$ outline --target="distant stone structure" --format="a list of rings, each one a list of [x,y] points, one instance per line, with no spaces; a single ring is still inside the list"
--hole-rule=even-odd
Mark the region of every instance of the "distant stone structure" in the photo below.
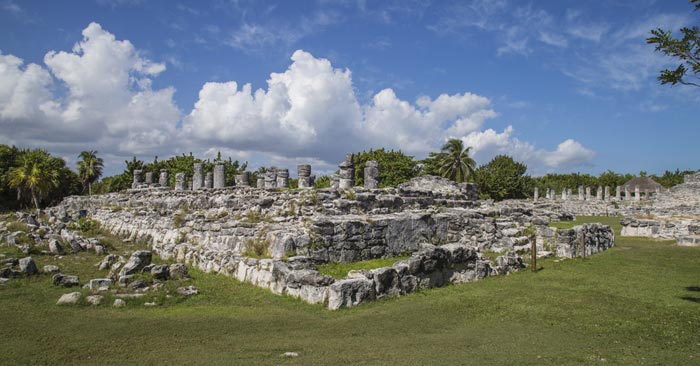
[[[313,184],[311,181],[311,165],[307,164],[301,164],[297,166],[298,182],[298,188],[312,188]]]
[[[208,172],[205,174],[204,183],[204,188],[208,188],[209,189],[213,188],[213,174],[212,172]]]
[[[365,165],[364,172],[364,188],[371,189],[377,189],[378,185],[379,165],[377,161],[367,161]]]
[[[250,172],[244,171],[239,174],[234,176],[234,182],[236,186],[245,187],[250,187]]]
[[[343,162],[339,164],[340,171],[339,176],[339,182],[338,189],[350,189],[354,187],[354,176],[355,172],[353,158],[353,154],[347,154],[346,158]]]
[[[265,173],[264,177],[265,181],[265,188],[268,189],[273,189],[277,188],[277,167],[272,166]]]
[[[162,187],[168,187],[169,185],[169,173],[166,169],[162,169],[160,170],[159,181],[159,185]]]
[[[278,169],[277,172],[276,180],[278,189],[279,188],[288,188],[289,186],[289,170],[287,169]]]
[[[333,174],[329,177],[330,181],[330,188],[335,189],[339,189],[339,184],[340,178],[337,174]]]
[[[264,175],[258,175],[256,182],[256,188],[260,189],[264,189],[265,187],[265,179]]]
[[[135,170],[134,169],[133,174],[132,188],[138,188],[141,183],[142,185],[143,180],[142,179],[142,170]]]
[[[197,190],[205,187],[204,182],[204,175],[203,164],[201,163],[194,163],[193,166],[194,173],[192,181],[192,190]]]
[[[148,185],[152,185],[154,182],[154,176],[153,172],[146,172],[145,175],[145,179],[144,183]]]
[[[214,165],[213,174],[213,188],[224,188],[226,185],[225,166],[222,162],[218,162]]]
[[[175,175],[175,190],[178,191],[183,191],[187,190],[187,182],[185,173],[181,172]]]

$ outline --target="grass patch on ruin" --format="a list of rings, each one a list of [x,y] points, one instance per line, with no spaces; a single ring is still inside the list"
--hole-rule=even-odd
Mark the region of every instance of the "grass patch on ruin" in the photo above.
[[[408,256],[402,256],[400,257],[383,258],[347,263],[328,263],[320,265],[317,268],[320,273],[331,276],[336,279],[344,279],[350,270],[369,270],[384,267],[391,267],[396,261],[408,259]]]
[[[560,229],[569,229],[575,226],[580,225],[586,223],[599,223],[603,224],[608,225],[612,228],[616,236],[620,234],[621,227],[620,220],[623,217],[615,216],[577,216],[577,219],[574,221],[570,221],[550,222],[548,226]]]
[[[60,294],[72,291],[49,286],[49,277],[37,276],[22,283],[0,286],[0,321],[5,336],[0,345],[1,363],[11,365],[36,364],[75,365],[115,364],[147,365],[162,364],[247,365],[442,365],[478,364],[557,365],[623,364],[698,365],[700,357],[700,279],[698,270],[700,248],[681,247],[672,242],[620,237],[618,225],[615,248],[585,259],[570,259],[555,263],[551,260],[537,261],[544,269],[534,274],[527,270],[482,281],[423,291],[409,296],[367,303],[355,308],[333,312],[239,282],[226,276],[206,274],[190,269],[190,273],[201,294],[180,302],[155,307],[133,306],[122,308],[80,306],[60,307],[54,304]],[[84,252],[71,261],[87,270],[97,261]],[[286,359],[280,356],[287,351],[299,352],[299,358]],[[610,219],[578,217],[577,223]],[[53,256],[39,259],[52,261]]]

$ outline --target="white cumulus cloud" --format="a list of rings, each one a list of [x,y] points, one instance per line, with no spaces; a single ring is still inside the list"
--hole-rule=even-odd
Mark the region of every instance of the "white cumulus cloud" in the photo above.
[[[312,162],[316,173],[331,172],[346,153],[374,148],[399,149],[420,159],[432,151],[437,151],[448,138],[462,138],[468,146],[473,146],[478,162],[484,163],[497,154],[508,154],[542,170],[561,169],[589,164],[595,154],[575,140],[565,140],[553,151],[544,150],[515,138],[512,126],[499,133],[484,126],[497,115],[489,98],[471,93],[441,94],[436,97],[420,96],[414,101],[403,100],[391,89],[380,90],[365,105],[359,101],[350,70],[334,67],[329,60],[298,50],[292,54],[290,66],[281,72],[271,73],[264,88],[255,89],[244,81],[208,82],[202,86],[193,109],[184,116],[173,100],[174,88],[153,89],[152,80],[167,70],[165,64],[149,60],[127,40],[120,40],[96,23],[91,23],[82,31],[82,39],[69,51],[49,51],[44,58],[44,66],[32,63],[27,65],[15,55],[0,54],[0,142],[45,148],[61,156],[75,156],[82,150],[95,149],[105,156],[110,173],[121,171],[121,161],[134,155],[149,161],[155,154],[164,157],[190,151],[200,156],[214,157],[217,151],[251,162],[251,166],[277,164],[291,168],[298,162]]]
[[[141,56],[129,41],[120,41],[96,23],[91,23],[82,31],[83,39],[74,45],[71,51],[49,51],[44,58],[45,67],[33,63],[25,66],[22,60],[12,55],[0,55],[0,125],[11,128],[11,138],[16,144],[49,148],[55,151],[78,151],[86,149],[94,149],[113,154],[149,153],[162,149],[174,134],[181,113],[172,100],[175,88],[151,89],[151,79],[165,70],[165,65],[153,62]],[[57,92],[55,86],[63,87],[66,91],[62,93]]]

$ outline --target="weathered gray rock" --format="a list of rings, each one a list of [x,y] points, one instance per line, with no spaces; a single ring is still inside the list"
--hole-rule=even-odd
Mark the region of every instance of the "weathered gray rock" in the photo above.
[[[113,280],[109,278],[100,278],[96,279],[91,279],[88,284],[89,289],[93,291],[104,291],[108,289],[113,284]]]
[[[117,256],[113,254],[108,254],[102,261],[97,264],[99,270],[105,270],[111,268],[114,263],[118,260]]]
[[[188,286],[186,287],[181,287],[177,288],[176,292],[180,295],[186,297],[194,296],[195,295],[199,294],[199,289],[193,286]]]
[[[82,296],[83,295],[79,292],[73,292],[71,293],[65,294],[61,296],[57,302],[57,305],[64,305],[77,304],[80,300]]]
[[[122,268],[120,272],[120,276],[124,276],[134,274],[140,272],[142,268],[150,264],[152,259],[152,252],[150,251],[142,250],[133,252],[131,256],[127,262]]]
[[[59,272],[60,270],[61,269],[57,266],[55,265],[45,265],[43,268],[43,272],[46,273],[50,273]]]
[[[177,264],[172,264],[170,265],[168,270],[170,278],[175,279],[183,279],[188,277],[188,272],[187,268],[184,264],[176,263]]]
[[[395,269],[390,267],[376,269],[371,271],[373,277],[373,281],[375,285],[375,290],[376,298],[382,298],[388,296],[399,296],[402,292],[402,286],[399,275]]]
[[[79,277],[74,275],[67,275],[59,273],[52,276],[52,284],[56,286],[69,287],[79,286]]]
[[[170,276],[169,270],[169,266],[167,265],[155,265],[150,271],[150,272],[154,279],[161,280],[167,280]]]
[[[19,260],[19,267],[21,272],[26,275],[31,275],[36,274],[38,273],[38,269],[35,262],[32,257],[26,257]]]
[[[104,297],[101,295],[90,295],[86,297],[86,301],[90,304],[94,306],[100,305]]]
[[[342,307],[350,307],[359,305],[363,302],[376,299],[374,282],[372,280],[360,278],[337,281],[329,286],[328,308],[332,310],[336,310]]]
[[[113,307],[118,308],[120,308],[126,306],[126,301],[122,299],[115,299],[114,304],[113,302]]]

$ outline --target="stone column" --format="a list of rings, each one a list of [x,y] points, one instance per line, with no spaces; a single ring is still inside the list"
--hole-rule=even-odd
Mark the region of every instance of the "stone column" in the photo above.
[[[610,188],[609,186],[605,186],[604,189],[604,200],[606,201],[610,201]]]
[[[175,190],[178,191],[183,191],[187,189],[186,177],[185,173],[181,172],[180,173],[176,173],[175,178]]]
[[[364,188],[371,189],[378,189],[378,180],[377,180],[379,172],[378,170],[379,166],[377,161],[367,161],[365,165],[364,172]]]
[[[258,176],[257,179],[256,183],[256,187],[260,189],[264,189],[265,187],[265,180],[264,176]]]
[[[539,196],[539,192],[538,187],[534,187],[534,192],[533,199],[536,203],[538,200]]]
[[[345,161],[339,164],[340,171],[339,176],[339,189],[350,189],[354,187],[354,171],[353,154],[347,154]]]
[[[214,167],[213,172],[213,188],[223,188],[226,186],[225,165],[221,162],[217,162]]]
[[[142,170],[134,170],[133,173],[133,177],[132,188],[138,188],[138,187],[142,182]]]
[[[566,188],[564,188],[562,189],[561,198],[564,202],[565,201],[568,199]]]
[[[603,188],[604,187],[600,186],[597,188],[596,195],[596,199],[600,201],[604,200],[603,199]]]
[[[159,185],[162,187],[168,187],[169,185],[169,174],[167,170],[166,169],[162,169],[160,170],[159,181]]]
[[[194,173],[192,183],[192,190],[196,190],[200,189],[204,187],[204,177],[203,164],[201,163],[194,163],[193,166]]]
[[[582,201],[584,200],[584,193],[583,186],[579,186],[578,189],[578,199]]]
[[[620,186],[616,186],[616,190],[615,199],[618,201],[622,200],[621,199],[621,188]]]
[[[591,200],[592,196],[591,191],[591,187],[586,187],[585,191],[586,193],[586,200]]]
[[[340,179],[338,175],[336,174],[332,174],[330,177],[330,188],[334,189],[338,189],[339,187],[339,181]]]
[[[244,171],[234,177],[236,186],[247,187],[251,186],[250,185],[250,173],[246,171]]]
[[[213,173],[211,172],[207,172],[205,175],[204,184],[204,188],[208,188],[209,189],[213,188]]]
[[[311,170],[311,166],[308,164],[301,164],[297,166],[298,178],[298,188],[311,188],[312,186],[310,180]]]
[[[277,188],[277,168],[275,167],[270,167],[265,173],[265,188],[268,189],[272,189]]]
[[[278,169],[277,171],[277,175],[276,179],[278,188],[288,188],[289,186],[289,170],[287,169]]]
[[[634,195],[634,200],[636,201],[640,201],[640,190],[639,185],[637,185],[635,186]]]
[[[154,177],[152,172],[146,172],[145,175],[145,184],[152,185],[154,181]]]
[[[624,196],[624,200],[627,201],[631,200],[629,188],[627,187],[625,187],[624,190],[625,195]]]
[[[573,189],[569,188],[567,190],[567,197],[569,197],[569,198],[573,196],[572,191],[572,190]]]

